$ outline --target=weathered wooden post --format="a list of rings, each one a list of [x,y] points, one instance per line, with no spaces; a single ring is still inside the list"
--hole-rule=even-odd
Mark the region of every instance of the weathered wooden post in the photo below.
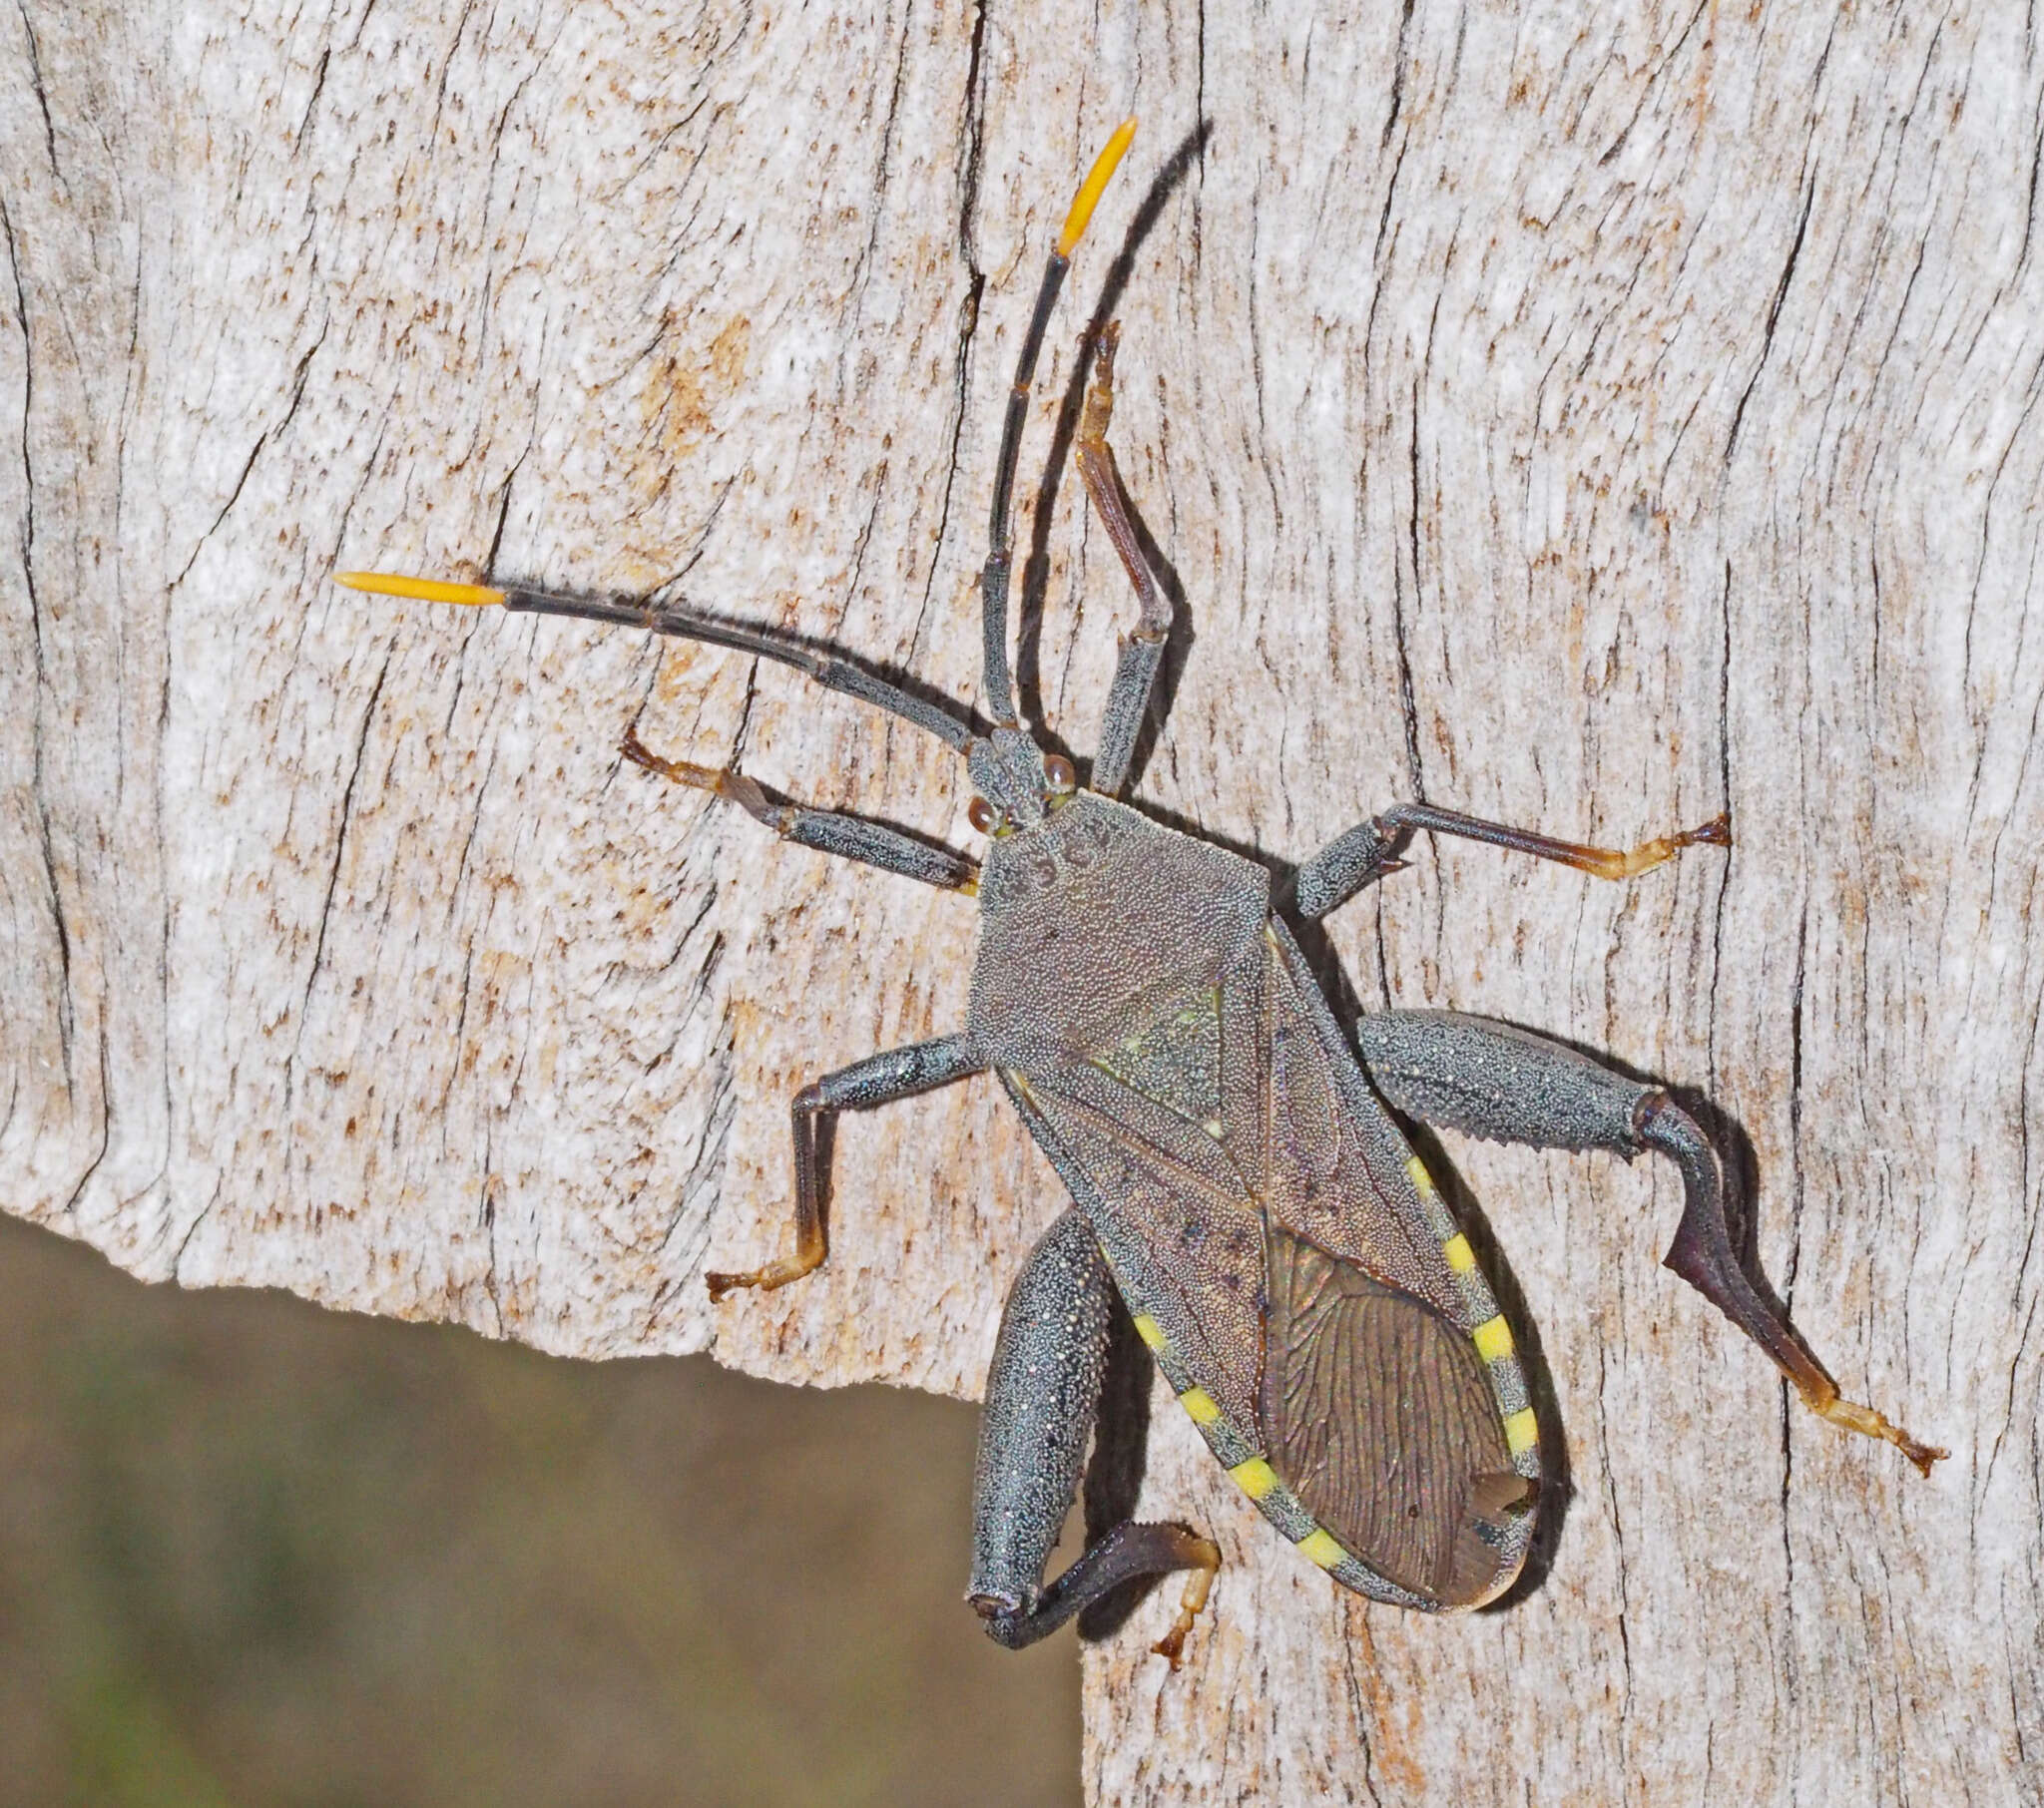
[[[1476,1009],[1601,1047],[1718,1101],[1751,1142],[1759,1261],[1840,1377],[1953,1448],[1933,1482],[1785,1408],[1774,1377],[1656,1263],[1678,1206],[1671,1176],[1603,1160],[1446,1150],[1490,1222],[1552,1376],[1570,1491],[1549,1577],[1508,1610],[1438,1623],[1357,1605],[1270,1538],[1174,1414],[1155,1421],[1150,1504],[1211,1530],[1230,1563],[1176,1679],[1130,1634],[1088,1654],[1087,1784],[1100,1802],[1999,1800],[2040,1786],[2039,1307],[2044,641],[2044,272],[2036,205],[2044,63],[2017,13],[1393,8],[1295,19],[1231,7],[790,13],[522,5],[477,15],[403,1],[309,23],[275,7],[30,6],[0,34],[0,1203],[185,1285],[255,1282],[586,1354],[695,1349],[781,1379],[977,1389],[1007,1277],[1059,1190],[988,1083],[842,1125],[833,1260],[800,1288],[709,1307],[701,1269],[753,1262],[785,1235],[787,1097],[814,1072],[961,1017],[969,904],[809,856],[617,763],[628,722],[656,744],[966,842],[965,793],[940,751],[743,658],[561,624],[463,620],[332,591],[335,563],[510,573],[590,590],[684,584],[704,607],[828,638],[964,698],[978,664],[973,589],[1003,389],[1045,238],[1104,127],[1134,109],[1145,136],[1079,269],[1024,460],[1039,469],[1085,317],[1152,178],[1183,150],[1122,289],[1122,466],[1191,619],[1172,711],[1138,796],[1280,859],[1403,795],[1623,843],[1731,807],[1739,844],[1620,889],[1447,845],[1330,926],[1357,995]],[[1069,481],[1056,488],[1023,685],[1052,726],[1095,717],[1127,596]]]

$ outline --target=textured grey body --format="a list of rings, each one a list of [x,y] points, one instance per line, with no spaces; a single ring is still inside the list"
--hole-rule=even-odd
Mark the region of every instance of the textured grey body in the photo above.
[[[1289,934],[1273,914],[1266,869],[1086,791],[992,844],[979,882],[983,932],[966,1031],[1070,1189],[1164,1371],[1226,1467],[1268,1462],[1278,1485],[1252,1490],[1268,1518],[1296,1543],[1322,1532],[1342,1548],[1336,1579],[1374,1597],[1434,1609],[1475,1605],[1511,1581],[1530,1537],[1529,1502],[1538,1468],[1529,1449],[1516,1467],[1501,1427],[1526,1401],[1515,1357],[1486,1364],[1469,1339],[1497,1310],[1479,1275],[1451,1270],[1442,1245],[1456,1233],[1437,1197],[1414,1180],[1412,1153],[1355,1062]],[[1012,1383],[999,1362],[989,1400]],[[1055,1497],[1060,1520],[1072,1493],[1067,1477]]]
[[[1889,1439],[1925,1471],[1942,1454],[1848,1400],[1744,1273],[1727,1229],[1723,1167],[1703,1130],[1664,1093],[1620,1078],[1558,1044],[1469,1017],[1391,1012],[1362,1024],[1360,1066],[1273,903],[1266,869],[1121,805],[1173,623],[1108,446],[1117,329],[1103,326],[1075,453],[1088,494],[1137,595],[1141,619],[1122,644],[1097,741],[1091,792],[1020,725],[1005,641],[1013,484],[1036,361],[1071,250],[1134,127],[1117,132],[1084,184],[1046,268],[1008,395],[982,572],[985,733],[958,713],[835,653],[671,604],[340,574],[350,587],[641,627],[773,660],[936,736],[963,757],[976,792],[970,820],[994,838],[984,865],[874,821],[769,798],[751,778],[654,756],[629,732],[620,750],[646,769],[735,803],[787,839],[979,899],[983,931],[964,1031],[873,1056],[817,1079],[791,1102],[795,1250],[750,1271],[705,1274],[712,1297],[798,1281],[827,1257],[823,1127],[837,1111],[869,1109],[992,1068],[1077,1202],[1042,1236],[1011,1293],[990,1374],[975,1481],[973,1602],[998,1642],[1025,1645],[1133,1580],[1191,1572],[1177,1620],[1156,1648],[1175,1662],[1221,1561],[1216,1545],[1184,1526],[1119,1521],[1045,1582],[1100,1402],[1114,1290],[1214,1454],[1275,1527],[1339,1582],[1375,1598],[1437,1612],[1490,1600],[1516,1577],[1530,1542],[1541,1472],[1536,1422],[1512,1336],[1469,1245],[1385,1108],[1500,1141],[1669,1154],[1684,1174],[1685,1214],[1666,1260],[1755,1340],[1815,1410],[1857,1432]],[[1614,879],[1629,878],[1700,842],[1728,842],[1727,817],[1626,851],[1575,844],[1413,800],[1361,821],[1298,866],[1291,897],[1303,917],[1320,918],[1400,864],[1392,855],[1415,831],[1462,836]]]

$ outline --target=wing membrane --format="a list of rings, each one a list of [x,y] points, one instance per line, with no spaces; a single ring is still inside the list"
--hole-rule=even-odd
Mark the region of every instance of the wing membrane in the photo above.
[[[1196,1414],[1212,1439],[1264,1454],[1280,1487],[1257,1497],[1295,1541],[1314,1526],[1406,1599],[1457,1608],[1492,1597],[1523,1561],[1534,1484],[1507,1433],[1506,1408],[1527,1419],[1507,1332],[1474,1335],[1496,1320],[1496,1305],[1466,1259],[1452,1267],[1444,1245],[1456,1230],[1356,1062],[1289,935],[1278,922],[1224,956],[1218,974],[1152,993],[1096,1046],[1071,1049],[1059,1067],[1009,1073],[1039,1136],[1084,1205],[1132,1308],[1156,1319],[1173,1386],[1212,1397]]]
[[[1422,1302],[1282,1230],[1274,1230],[1269,1249],[1270,1309],[1262,1418],[1273,1466],[1341,1545],[1400,1586],[1446,1605],[1484,1598],[1501,1567],[1495,1518],[1526,1499],[1530,1485],[1513,1471],[1484,1365],[1468,1337]]]

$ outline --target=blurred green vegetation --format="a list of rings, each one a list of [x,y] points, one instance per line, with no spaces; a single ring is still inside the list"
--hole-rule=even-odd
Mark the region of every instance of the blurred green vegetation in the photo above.
[[[876,1387],[816,1393],[734,1377],[702,1357],[578,1365],[449,1329],[326,1314],[282,1294],[141,1286],[80,1246],[0,1216],[0,1806],[123,1808],[511,1804],[1030,1804],[1078,1801],[1078,1676],[1070,1632],[1019,1656],[992,1647],[964,1602],[974,1413],[962,1405]]]

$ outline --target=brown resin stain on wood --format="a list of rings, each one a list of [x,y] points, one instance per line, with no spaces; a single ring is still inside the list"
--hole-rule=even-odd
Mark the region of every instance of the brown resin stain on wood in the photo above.
[[[1384,1686],[1370,1635],[1368,1609],[1360,1603],[1343,1603],[1340,1613],[1348,1634],[1348,1678],[1357,1690],[1370,1725],[1366,1740],[1373,1769],[1383,1780],[1416,1801],[1426,1799],[1426,1779],[1407,1744],[1407,1738],[1418,1732],[1418,1719],[1425,1709],[1417,1699],[1405,1703],[1402,1727],[1392,1718],[1398,1710]]]
[[[740,386],[752,334],[749,321],[736,316],[713,338],[706,353],[699,356],[676,349],[669,350],[650,367],[643,403],[649,422],[658,429],[668,459],[680,462],[696,442],[716,428],[715,410]]]

